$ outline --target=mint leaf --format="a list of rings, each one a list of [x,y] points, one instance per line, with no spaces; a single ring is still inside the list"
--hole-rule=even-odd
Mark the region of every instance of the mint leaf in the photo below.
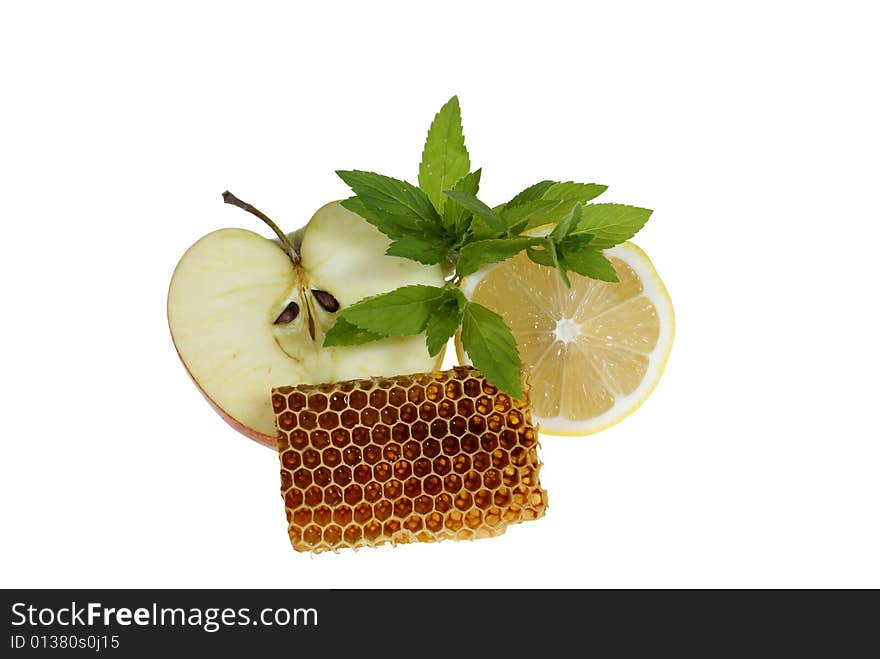
[[[323,343],[324,347],[359,345],[381,339],[383,335],[363,329],[349,322],[342,317],[339,317],[334,325],[328,331],[325,335]]]
[[[626,241],[635,235],[644,225],[652,214],[651,210],[619,204],[590,204],[584,206],[581,218],[578,224],[577,230],[593,233],[595,237],[591,245],[597,249],[604,249]]]
[[[357,195],[357,203],[347,199],[341,204],[347,209],[360,214],[359,210],[365,208],[369,212],[361,216],[391,238],[396,239],[408,235],[418,235],[427,232],[436,232],[440,224],[440,218],[431,202],[423,191],[404,181],[366,171],[347,171],[341,170],[336,173]]]
[[[492,263],[504,261],[530,246],[545,241],[541,238],[517,237],[515,238],[488,239],[471,242],[463,246],[460,250],[456,268],[459,275],[464,276],[475,272],[485,265]]]
[[[416,236],[403,236],[390,244],[385,253],[390,256],[397,256],[413,260],[423,264],[430,265],[446,262],[449,247],[448,243],[439,237],[433,239]]]
[[[502,207],[499,212],[507,224],[510,235],[519,235],[534,218],[545,217],[548,212],[560,203],[556,200],[549,200],[537,199],[524,202],[512,207],[506,205]]]
[[[475,215],[471,226],[475,238],[480,239],[489,237],[493,235],[505,233],[507,229],[506,222],[498,214],[472,194],[461,190],[445,190],[444,194]]]
[[[561,243],[559,250],[565,266],[580,275],[608,282],[618,282],[619,279],[611,262],[598,250],[591,247],[581,246],[574,248],[566,240]]]
[[[439,354],[461,323],[464,309],[467,303],[466,299],[458,288],[447,289],[446,299],[438,305],[428,321],[426,332],[426,341],[429,355],[433,357]]]
[[[556,267],[557,261],[555,258],[555,249],[552,242],[546,241],[541,244],[544,249],[535,249],[534,247],[530,247],[527,252],[528,257],[537,264],[549,267]]]
[[[418,334],[424,330],[431,314],[438,303],[445,297],[445,288],[422,285],[411,285],[399,288],[387,293],[365,298],[343,310],[340,317],[361,328],[386,336],[396,336]]]
[[[530,201],[541,199],[550,188],[557,183],[550,180],[544,180],[525,189],[519,193],[503,206],[506,210],[520,205]]]
[[[582,205],[576,202],[567,215],[562,218],[552,231],[549,236],[551,240],[557,243],[567,236],[578,223],[582,215]]]
[[[443,215],[443,225],[447,230],[452,232],[455,236],[460,237],[467,231],[472,213],[452,199],[447,198]],[[452,189],[458,191],[465,192],[475,196],[479,189],[479,185],[481,177],[481,169],[479,169],[464,176],[456,182]]]
[[[418,177],[419,185],[426,194],[438,212],[443,213],[446,200],[441,191],[453,186],[458,180],[469,172],[470,166],[469,156],[464,141],[459,103],[457,96],[453,96],[436,115],[429,129],[420,164]]]
[[[597,197],[607,190],[607,186],[593,183],[559,182],[553,185],[547,189],[543,196],[544,199],[552,199],[564,201],[578,202],[585,203]]]
[[[516,399],[522,399],[523,395],[520,374],[521,365],[516,343],[510,330],[500,316],[481,305],[471,302],[465,307],[462,322],[461,338],[463,347],[476,368],[493,384],[501,390]]]

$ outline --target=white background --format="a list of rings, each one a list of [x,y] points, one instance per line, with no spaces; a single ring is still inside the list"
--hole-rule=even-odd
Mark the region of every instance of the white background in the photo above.
[[[554,586],[613,587],[880,586],[877,288],[878,188],[878,45],[872,3],[560,3],[536,3],[217,3],[4,3],[0,16],[0,199],[2,203],[2,428],[0,587],[291,587]],[[348,194],[333,170],[361,167],[415,180],[424,133],[436,109],[455,92],[460,96],[472,162],[484,166],[482,197],[495,204],[543,177],[609,183],[607,199],[657,209],[636,242],[649,253],[675,301],[677,339],[663,381],[642,409],[621,424],[591,438],[543,438],[543,480],[552,504],[545,519],[513,527],[500,539],[307,556],[289,548],[274,453],[236,434],[207,406],[178,361],[166,326],[165,295],[176,260],[200,235],[227,225],[261,230],[243,212],[220,203],[225,188],[254,203],[292,231],[325,202]]]

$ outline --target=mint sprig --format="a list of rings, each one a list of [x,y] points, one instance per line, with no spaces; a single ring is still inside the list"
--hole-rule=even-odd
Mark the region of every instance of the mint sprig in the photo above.
[[[337,173],[355,194],[341,203],[392,239],[386,253],[430,265],[441,264],[449,275],[443,287],[413,285],[364,299],[339,311],[337,322],[325,336],[324,346],[358,345],[386,337],[425,333],[429,355],[436,356],[460,327],[462,345],[477,369],[501,390],[516,398],[522,398],[520,358],[513,335],[501,316],[483,306],[467,300],[458,287],[461,279],[488,265],[504,261],[524,251],[534,263],[556,269],[566,286],[570,285],[569,272],[609,282],[617,281],[617,273],[602,251],[631,238],[649,219],[651,210],[618,204],[589,203],[608,189],[601,184],[543,180],[523,190],[505,203],[492,207],[477,197],[483,170],[470,171],[470,157],[465,145],[458,99],[454,96],[440,109],[429,129],[419,168],[418,186],[395,178],[359,170],[341,170]],[[546,235],[526,235],[531,229],[554,224]]]

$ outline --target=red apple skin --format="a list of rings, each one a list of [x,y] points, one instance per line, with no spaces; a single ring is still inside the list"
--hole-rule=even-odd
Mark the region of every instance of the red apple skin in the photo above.
[[[175,345],[175,349],[188,375],[199,391],[210,405],[227,424],[243,435],[272,450],[277,450],[277,437],[265,435],[254,430],[246,426],[228,414],[214,402],[200,386],[193,376],[180,354]]]

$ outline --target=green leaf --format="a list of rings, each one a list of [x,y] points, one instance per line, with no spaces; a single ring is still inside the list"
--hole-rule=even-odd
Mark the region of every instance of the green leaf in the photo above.
[[[591,204],[584,206],[581,218],[577,227],[577,231],[585,231],[595,234],[591,246],[597,249],[605,249],[630,239],[642,228],[652,214],[651,210],[619,204]]]
[[[362,216],[381,231],[393,239],[401,238],[405,235],[419,235],[428,232],[436,232],[441,225],[440,218],[431,202],[423,191],[404,181],[370,172],[360,171],[340,171],[336,172],[344,182],[350,186],[357,196],[358,202],[344,201],[342,206],[357,213],[364,208],[369,212]]]
[[[527,255],[534,263],[548,267],[556,267],[555,253],[555,249],[552,243],[545,241],[540,244],[544,247],[541,250],[530,247],[527,251]]]
[[[515,237],[517,238],[488,239],[471,242],[463,246],[460,250],[456,268],[459,275],[464,276],[475,272],[485,265],[492,263],[504,261],[530,246],[536,244],[543,243],[544,238]]]
[[[469,172],[470,166],[469,156],[465,146],[458,98],[454,95],[436,115],[429,129],[422,155],[418,178],[419,184],[439,213],[443,213],[446,200],[441,191],[449,188]]]
[[[547,189],[543,196],[544,199],[552,199],[564,201],[569,201],[585,203],[597,197],[607,190],[607,186],[593,183],[559,182],[553,185]]]
[[[473,230],[475,238],[480,239],[505,233],[507,229],[507,224],[498,214],[472,194],[461,190],[445,190],[444,194],[475,215],[471,226]]]
[[[543,198],[545,194],[552,186],[556,185],[556,182],[549,180],[544,180],[525,189],[519,193],[503,206],[507,210],[530,201],[534,201]]]
[[[559,248],[566,267],[580,275],[608,282],[618,282],[619,279],[611,262],[598,250],[591,247],[581,246],[575,249],[564,240]]]
[[[324,347],[359,345],[381,339],[383,335],[360,328],[349,322],[342,317],[338,317],[336,322],[325,335],[323,343]]]
[[[463,347],[473,364],[488,380],[502,391],[517,399],[521,399],[523,395],[521,383],[521,365],[516,343],[510,330],[500,316],[481,305],[471,302],[465,308],[462,323],[461,339]]]
[[[431,265],[446,262],[449,246],[441,237],[431,239],[415,236],[403,236],[390,244],[385,253],[390,256],[397,256],[413,260],[426,265]]]
[[[361,328],[386,336],[396,336],[417,334],[425,330],[428,320],[437,304],[441,302],[446,294],[444,288],[421,285],[412,285],[399,288],[387,293],[366,298],[343,310],[340,317]]]
[[[524,202],[512,207],[506,205],[500,208],[499,214],[503,217],[508,226],[510,235],[519,235],[531,221],[534,218],[547,215],[545,214],[560,203],[556,200],[549,200],[537,199]]]
[[[443,221],[443,226],[458,238],[462,237],[469,227],[471,215],[469,211],[452,199],[448,198],[444,208]],[[475,196],[478,193],[481,176],[481,169],[479,169],[464,176],[456,182],[452,189],[458,191],[465,192]]]
[[[582,215],[582,205],[576,202],[570,211],[553,229],[549,236],[551,240],[557,243],[567,236],[577,225]]]
[[[467,303],[466,299],[458,288],[445,289],[448,291],[447,297],[435,310],[428,322],[426,332],[426,341],[429,355],[433,357],[439,354],[461,323],[464,309]]]

